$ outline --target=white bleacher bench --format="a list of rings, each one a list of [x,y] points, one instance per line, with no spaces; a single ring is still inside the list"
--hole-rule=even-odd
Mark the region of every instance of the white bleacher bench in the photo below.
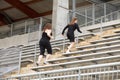
[[[82,50],[88,48],[94,48],[102,46],[108,46],[106,45],[110,46],[108,45],[119,44],[120,42],[120,40],[114,40],[116,41],[106,42],[95,44],[86,45],[84,46],[76,47],[77,49]]]
[[[85,53],[89,52],[93,52],[97,50],[101,50],[114,48],[119,47],[119,45],[115,45],[114,47],[113,45],[108,47],[105,47],[101,48],[103,47],[99,48],[88,50],[76,51],[68,53],[63,53],[64,56],[76,54]],[[32,55],[25,55],[21,57],[23,58],[28,58],[36,56],[34,55],[30,54]],[[37,57],[39,55],[39,51],[37,55],[36,53]]]
[[[113,25],[111,26],[102,26],[102,29],[109,28],[116,28],[118,26]],[[99,30],[101,28],[99,27],[95,27],[97,28],[92,28],[87,31],[93,32],[95,30]]]
[[[19,68],[19,63],[20,57],[19,59],[20,53],[21,51],[19,47],[13,46],[5,49],[0,50],[0,54],[2,54],[2,56],[0,56],[0,68],[1,72],[0,75],[2,76],[7,73],[12,72],[14,70]]]
[[[37,48],[36,52],[35,50],[29,51],[29,49],[26,53],[26,51],[24,52],[23,50],[22,54],[21,59],[22,57],[22,62],[27,62],[27,59],[28,61],[29,62],[33,62],[33,60],[35,56],[39,56],[40,52],[39,48]],[[57,47],[55,47],[51,49],[55,50],[52,52],[56,51],[59,51],[61,49]],[[28,59],[26,58],[30,58]]]
[[[51,49],[59,51],[62,50],[58,47],[55,47]]]
[[[113,31],[116,33],[120,33],[120,30],[116,30],[118,31]]]
[[[18,55],[17,57],[12,58],[14,57],[11,58],[7,58],[5,57],[4,59],[0,59],[0,63],[5,62],[13,61],[17,59],[19,59]]]
[[[13,55],[9,56],[4,56],[0,58],[0,60],[11,58],[16,57],[18,57],[18,55]]]
[[[55,44],[57,45],[52,45],[52,47],[56,47],[63,48],[61,47],[66,46],[70,45],[70,42],[63,42],[65,43]]]
[[[9,54],[3,53],[4,54],[0,56],[0,60],[2,58],[9,57],[14,56],[12,55],[16,56],[20,55],[16,53],[18,52],[9,52]],[[8,52],[8,51],[7,50],[7,52]]]
[[[102,36],[102,38],[108,38],[115,37],[119,37],[120,35],[120,33],[116,33],[118,34],[108,35]]]
[[[69,53],[71,54],[82,53],[87,52],[91,52],[93,50],[85,50],[81,51],[80,52],[78,51]],[[31,54],[22,56],[22,58],[28,58],[36,56],[33,54],[29,55]],[[100,49],[101,51],[102,48],[96,48],[99,50]],[[37,52],[38,54],[35,55],[39,55],[39,51]],[[65,55],[70,55],[68,54],[62,54]],[[96,49],[93,49],[94,52]],[[120,43],[118,42],[116,41],[116,43]],[[113,47],[111,46],[113,49],[114,47],[113,45]],[[113,43],[111,42],[110,42],[111,44]],[[106,48],[107,48],[107,47],[106,46]],[[78,49],[79,49],[79,48],[78,47]],[[103,49],[104,49],[105,48],[103,48]]]
[[[28,62],[33,63],[34,61],[30,59],[25,59],[21,60],[22,64],[24,62]]]
[[[96,52],[97,51],[109,49],[110,51],[110,49],[119,48],[120,47],[120,43],[119,45],[116,45],[112,46],[114,45],[102,47],[90,49],[91,50],[82,50],[71,52],[67,53],[63,53],[64,57],[65,56],[71,55],[84,53],[85,55],[85,53]]]
[[[11,61],[13,60],[6,62],[4,62],[0,63],[0,66],[6,66],[14,64],[17,64],[19,62],[17,60]],[[32,62],[33,64],[33,60],[29,59],[23,59],[25,60],[21,60],[21,62]]]
[[[112,55],[117,55],[114,53],[118,53],[117,56],[119,54],[120,50],[113,50],[111,51],[107,51],[95,53],[87,54],[85,54],[77,56],[73,56],[60,58],[52,59],[48,60],[48,62],[52,63],[60,61],[69,60],[78,59],[76,58],[80,59],[79,58],[81,59],[85,57],[98,56],[104,56],[109,55],[107,56]]]
[[[98,43],[111,41],[116,40],[120,40],[120,37],[112,37],[114,38],[110,38],[99,40],[89,42],[93,44],[94,44]]]
[[[4,62],[0,64],[0,66],[5,66],[12,65],[17,63],[19,62],[15,60],[15,61]]]
[[[35,52],[35,49],[25,49],[27,50],[22,50],[22,54],[31,52]]]
[[[32,56],[32,58],[36,55],[31,55],[33,54],[29,55],[26,55],[22,56],[22,59],[31,58]],[[39,54],[36,54],[37,57]]]
[[[120,55],[115,55],[117,56],[112,56],[99,58],[88,59],[86,60],[81,60],[69,62],[61,63],[48,65],[35,67],[31,68],[33,70],[43,69],[52,67],[52,68],[61,66],[72,65],[83,63],[95,61],[107,60],[111,60],[112,58],[112,60],[118,58],[119,60],[120,56]]]
[[[22,52],[22,57],[24,55],[28,55],[35,54],[35,51],[30,51],[32,52]]]
[[[52,44],[52,49],[53,49],[53,52],[58,51],[60,50],[60,46],[66,45],[65,46],[69,45],[70,44],[68,39],[66,39],[66,42],[64,44],[62,40],[64,40],[64,39],[61,39],[61,40],[54,40],[54,41],[51,41],[51,44]],[[28,46],[24,46],[22,50],[22,55],[30,55],[35,53],[35,45],[28,45]],[[93,36],[94,34],[90,34],[90,33],[89,34],[83,34],[78,37],[84,37],[84,36]],[[39,50],[39,47],[38,44],[37,44],[36,50],[38,54],[39,51],[38,51]],[[80,39],[80,38],[79,38]],[[58,42],[57,42],[58,41]],[[57,43],[57,44],[56,44]]]

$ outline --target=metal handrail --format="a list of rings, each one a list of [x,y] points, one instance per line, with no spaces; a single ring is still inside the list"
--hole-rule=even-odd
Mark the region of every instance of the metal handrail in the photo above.
[[[111,16],[116,13],[118,17],[116,20],[120,18],[120,16],[119,18],[120,14],[117,13],[120,13],[120,10],[117,11],[113,12],[108,14],[104,16],[101,16],[101,17],[94,20],[95,22],[94,23],[98,20],[100,20],[100,23],[98,24],[101,24],[100,28],[100,32],[104,31],[103,30],[102,26],[103,22],[103,20],[104,18],[106,23],[106,18],[107,16]],[[84,27],[86,24],[86,23],[81,25],[80,26],[80,27]],[[87,24],[92,23],[94,22],[92,21],[88,22],[87,22]],[[77,35],[77,44],[78,44],[78,36],[80,35]],[[77,12],[76,14],[78,14]],[[111,19],[110,21],[112,21]],[[93,23],[92,25],[94,25]],[[78,45],[77,45],[77,46],[78,46]]]
[[[116,66],[120,66],[120,62],[116,62],[112,63],[108,63],[95,65],[91,65],[87,66],[79,67],[72,68],[62,69],[49,71],[39,72],[26,74],[16,75],[9,78],[6,79],[18,78],[23,77],[34,76],[46,74],[55,73],[61,72],[72,71],[76,70],[79,71],[86,69],[100,68],[103,67]],[[94,73],[83,73],[85,74],[81,73],[82,74],[78,75],[78,77],[81,76],[85,75],[96,74]],[[114,71],[106,71],[105,73],[113,73],[112,72],[114,73]],[[98,71],[97,74],[104,74],[104,73],[104,72],[99,73]],[[115,72],[120,72],[120,70],[116,70]],[[59,77],[59,76],[58,75],[58,77]]]
[[[98,18],[95,19],[95,21],[106,17],[107,16],[111,15],[115,13],[119,13],[120,11],[120,10],[113,12],[108,14],[104,16],[102,16]],[[88,23],[87,21],[87,24],[90,23],[94,22],[93,21],[89,21]],[[80,26],[80,27],[86,24],[86,23],[78,26]],[[78,14],[77,12],[76,14]],[[79,13],[79,15],[80,15],[80,14]],[[118,16],[119,16],[119,15],[118,14]],[[93,24],[92,23],[92,25],[93,25]]]

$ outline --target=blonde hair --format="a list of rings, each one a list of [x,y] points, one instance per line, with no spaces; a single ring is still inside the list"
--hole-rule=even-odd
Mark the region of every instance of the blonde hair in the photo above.
[[[69,25],[73,25],[77,19],[78,18],[74,17],[69,24]]]

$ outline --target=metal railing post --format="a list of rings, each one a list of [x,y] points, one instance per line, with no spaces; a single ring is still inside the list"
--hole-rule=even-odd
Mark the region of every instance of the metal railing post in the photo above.
[[[34,60],[34,66],[36,62],[37,50],[37,43],[35,43],[35,49]]]
[[[42,17],[40,17],[40,21],[39,28],[39,37],[38,42],[40,40],[41,36],[42,25],[42,21],[43,21]]]
[[[64,36],[63,43],[63,53],[65,53],[65,38]]]
[[[87,9],[85,7],[85,26],[87,26]]]
[[[21,67],[22,57],[22,47],[20,47],[20,51],[19,60],[19,65],[18,74],[20,74]]]
[[[78,39],[78,33],[77,35],[77,39],[76,40],[77,46],[76,47],[80,46],[79,45],[78,42],[79,44]]]
[[[93,23],[92,23],[94,26],[95,22],[95,4],[93,4],[92,7],[92,13]]]
[[[79,68],[78,75],[78,80],[82,79],[81,78],[81,72]]]
[[[28,43],[29,43],[30,31],[30,25],[28,28]]]
[[[38,74],[39,78],[39,80],[41,80],[41,74]]]
[[[102,25],[102,19],[105,17],[101,17],[101,21],[100,25],[101,24],[100,28],[100,32],[101,34],[103,30]]]
[[[118,19],[120,19],[120,11],[118,11],[117,13],[118,17],[117,15]]]
[[[70,21],[70,13],[68,13],[67,19],[67,23],[71,22]]]
[[[104,20],[106,23],[106,3],[104,3]]]
[[[27,30],[27,21],[25,19],[25,29],[24,33],[26,34]]]
[[[113,20],[113,16],[111,12],[111,22]]]
[[[10,36],[14,35],[13,34],[13,24],[11,24],[11,28],[10,29],[11,35]]]
[[[72,17],[75,17],[77,15],[75,14],[76,8],[76,0],[72,0],[72,10],[73,12]]]

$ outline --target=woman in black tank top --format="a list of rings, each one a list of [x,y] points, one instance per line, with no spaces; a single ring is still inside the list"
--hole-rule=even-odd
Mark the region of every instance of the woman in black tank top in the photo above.
[[[72,48],[75,42],[74,30],[75,32],[76,28],[78,32],[82,33],[82,32],[79,28],[78,24],[77,23],[77,18],[73,18],[71,22],[70,21],[70,25],[69,23],[64,29],[63,28],[62,35],[64,35],[65,30],[68,29],[67,33],[67,37],[70,41],[71,43],[68,47],[68,51],[67,49],[66,53],[69,53],[71,48]]]
[[[45,50],[46,48],[48,53],[49,54],[47,54],[45,58],[46,58],[44,62],[44,64],[48,64],[47,60],[48,60],[52,53],[52,48],[51,47],[50,40],[52,37],[51,29],[51,25],[52,24],[48,23],[44,26],[43,30],[42,37],[39,42],[40,52],[40,56],[39,54],[38,60],[36,64],[39,65],[39,64],[41,61],[41,60],[45,55],[44,56]]]

